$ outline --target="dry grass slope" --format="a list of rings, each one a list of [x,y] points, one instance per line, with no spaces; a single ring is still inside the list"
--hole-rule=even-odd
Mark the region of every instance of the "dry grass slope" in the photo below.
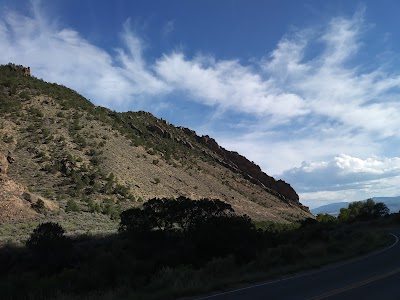
[[[155,197],[177,197],[183,195],[193,199],[216,198],[230,203],[238,213],[245,213],[257,220],[268,220],[278,222],[290,222],[312,216],[308,210],[296,201],[289,199],[253,180],[249,180],[249,176],[230,167],[219,154],[204,145],[187,133],[188,129],[176,127],[145,112],[117,113],[104,108],[95,106],[75,92],[65,87],[44,82],[33,77],[24,76],[15,65],[0,66],[0,153],[11,152],[16,162],[9,165],[7,179],[3,178],[0,188],[3,203],[13,203],[14,211],[20,209],[19,218],[35,218],[38,214],[56,215],[71,210],[93,217],[100,213],[115,218],[121,210],[134,206],[138,206],[148,199]],[[28,191],[45,200],[45,208],[38,212],[32,209],[31,204],[21,195]],[[12,184],[16,184],[12,192],[7,191]],[[2,204],[5,211],[10,210],[6,204]],[[10,220],[0,215],[2,221]]]

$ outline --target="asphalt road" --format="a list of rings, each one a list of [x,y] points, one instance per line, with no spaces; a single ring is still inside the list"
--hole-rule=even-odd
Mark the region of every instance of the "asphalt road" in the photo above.
[[[264,300],[268,299],[287,300],[299,299],[312,300],[326,299],[333,300],[343,300],[352,299],[373,300],[377,299],[400,300],[400,241],[400,229],[394,229],[389,231],[396,237],[396,243],[384,250],[352,261],[324,268],[324,269],[274,281],[262,283],[235,290],[217,293],[207,296],[196,298],[196,300],[204,299],[217,300],[224,300],[228,299],[237,300]]]

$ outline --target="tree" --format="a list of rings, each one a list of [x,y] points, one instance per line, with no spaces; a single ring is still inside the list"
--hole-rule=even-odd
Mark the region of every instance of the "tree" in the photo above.
[[[374,217],[384,217],[388,215],[389,215],[390,210],[389,209],[383,202],[379,202],[375,204],[374,207],[373,213]]]
[[[341,208],[340,210],[340,214],[338,216],[338,220],[343,223],[345,223],[349,221],[350,219],[350,209],[348,208]]]
[[[222,216],[209,218],[196,226],[191,232],[189,237],[194,243],[196,251],[196,257],[208,260],[214,257],[224,257],[230,254],[234,255],[236,259],[242,262],[246,262],[255,257],[257,239],[258,235],[255,226],[249,217],[245,215],[242,216],[232,215],[230,216]]]
[[[28,248],[38,257],[48,259],[51,257],[58,257],[69,249],[71,245],[70,240],[65,236],[65,232],[63,228],[57,223],[49,222],[40,224],[37,228],[36,227],[30,236],[26,243],[27,248]]]
[[[119,231],[121,233],[140,233],[147,232],[151,231],[154,226],[150,217],[150,216],[146,215],[145,211],[139,208],[131,208],[121,213],[120,216],[121,222],[120,220]]]
[[[322,213],[318,214],[317,213],[316,220],[320,223],[331,223],[336,221],[336,218],[335,217],[331,215],[326,213],[324,214],[320,214]]]
[[[354,202],[350,203],[348,207],[349,211],[349,219],[352,220],[357,219],[359,216],[363,206],[363,203],[360,201],[356,201],[358,202]]]
[[[64,239],[65,230],[57,223],[50,222],[46,222],[41,224],[36,228],[34,230],[26,244],[28,248],[33,249],[43,246],[43,244],[50,244],[54,242],[58,242],[60,240]]]
[[[194,200],[184,197],[180,197],[176,199],[154,198],[149,200],[143,204],[143,208],[129,209],[121,214],[121,220],[120,231],[124,232],[131,229],[143,231],[144,230],[148,231],[157,230],[166,233],[172,231],[180,231],[187,234],[194,226],[211,218],[216,217],[227,217],[235,214],[230,205],[219,200],[210,200],[208,199]]]
[[[371,197],[364,202],[358,202],[361,203],[360,208],[359,215],[357,216],[358,218],[359,219],[364,221],[369,220],[373,218],[375,218],[374,213],[374,211],[375,203]]]
[[[121,220],[119,228],[119,232],[127,237],[131,242],[132,250],[138,257],[156,259],[161,264],[173,264],[184,261],[191,264],[201,264],[214,257],[224,257],[231,254],[239,261],[249,261],[255,255],[259,238],[259,233],[249,217],[236,215],[230,205],[219,200],[211,200],[207,199],[195,200],[183,197],[177,199],[155,198],[144,203],[142,208],[132,208],[120,213]]]
[[[353,202],[349,204],[348,208],[342,208],[338,217],[339,221],[344,222],[349,222],[357,220],[363,221],[367,221],[373,219],[380,218],[378,217],[383,217],[389,214],[389,210],[387,206],[383,203],[375,203],[371,197],[365,201]]]

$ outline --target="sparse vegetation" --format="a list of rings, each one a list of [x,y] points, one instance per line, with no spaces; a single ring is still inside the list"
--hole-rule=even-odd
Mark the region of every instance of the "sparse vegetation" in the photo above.
[[[54,297],[96,299],[117,299],[129,297],[136,299],[173,299],[206,291],[231,284],[258,280],[282,274],[320,266],[333,261],[365,253],[388,244],[392,240],[376,225],[400,224],[398,214],[377,218],[378,223],[367,221],[344,224],[332,219],[320,217],[318,221],[307,220],[296,226],[283,226],[271,223],[257,224],[267,229],[257,229],[248,217],[235,214],[230,205],[217,200],[204,200],[194,201],[182,197],[178,199],[153,199],[145,203],[142,208],[129,209],[122,213],[118,234],[106,237],[91,237],[85,234],[74,238],[66,237],[64,228],[55,223],[43,223],[34,229],[26,243],[27,249],[9,247],[0,249],[0,261],[2,265],[0,285],[3,299],[29,297],[33,298],[50,299]]]
[[[34,210],[40,213],[42,213],[43,212],[45,208],[44,201],[42,199],[38,199],[35,203],[31,203],[33,204],[31,205]]]

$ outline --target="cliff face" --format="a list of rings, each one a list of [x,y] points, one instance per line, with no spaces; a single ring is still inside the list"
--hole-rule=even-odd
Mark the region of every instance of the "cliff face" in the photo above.
[[[262,171],[260,167],[253,162],[250,161],[245,157],[236,152],[227,150],[222,147],[212,138],[207,135],[205,136],[197,136],[195,132],[187,128],[182,128],[182,131],[188,135],[193,137],[200,143],[204,145],[217,154],[223,159],[220,163],[236,172],[239,172],[252,182],[262,187],[268,188],[277,194],[282,199],[295,202],[295,203],[299,204],[299,197],[295,190],[289,184],[282,180],[276,180]]]

